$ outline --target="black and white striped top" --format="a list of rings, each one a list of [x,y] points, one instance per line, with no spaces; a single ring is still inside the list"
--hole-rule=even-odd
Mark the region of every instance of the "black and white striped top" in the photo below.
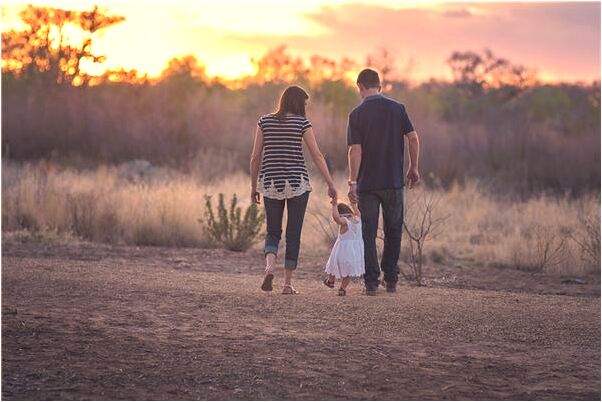
[[[295,197],[311,190],[303,153],[302,138],[305,131],[312,125],[305,117],[289,114],[282,120],[272,114],[261,116],[258,123],[263,133],[263,154],[261,167],[258,180],[258,190],[266,197],[276,199],[285,199]]]

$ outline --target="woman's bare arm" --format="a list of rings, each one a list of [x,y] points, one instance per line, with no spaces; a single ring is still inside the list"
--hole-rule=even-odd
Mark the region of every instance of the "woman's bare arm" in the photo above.
[[[312,158],[312,159],[327,183],[329,188],[329,196],[334,199],[336,199],[336,188],[334,182],[329,172],[324,156],[321,152],[318,145],[312,128],[310,127],[304,132],[303,137]]]
[[[257,191],[257,182],[261,161],[262,154],[263,150],[263,133],[260,127],[258,126],[255,133],[253,148],[251,155],[250,162],[251,186],[251,193],[252,201],[256,203],[260,203],[259,194]]]

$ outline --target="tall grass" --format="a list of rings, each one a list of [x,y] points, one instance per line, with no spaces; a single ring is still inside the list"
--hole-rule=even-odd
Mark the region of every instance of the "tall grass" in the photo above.
[[[93,241],[119,244],[196,247],[206,247],[210,244],[199,221],[204,215],[205,195],[237,194],[243,207],[250,204],[248,175],[241,173],[232,173],[222,178],[207,182],[196,173],[187,174],[146,166],[147,175],[141,173],[136,165],[125,165],[118,167],[101,167],[94,170],[80,171],[44,163],[30,164],[4,163],[2,173],[2,232],[26,231],[33,233],[71,236]],[[432,263],[453,264],[459,261],[481,265],[563,273],[577,273],[599,268],[594,258],[573,239],[583,239],[586,244],[599,244],[600,228],[600,194],[593,194],[576,199],[542,196],[524,201],[506,200],[491,196],[474,181],[457,185],[448,190],[413,189],[405,191],[406,205],[415,205],[423,190],[433,192],[440,200],[434,214],[438,217],[448,217],[438,235],[427,242],[424,250]],[[332,237],[328,224],[329,206],[325,187],[319,178],[315,177],[302,240],[306,248],[327,253]],[[344,177],[338,177],[341,199],[346,189]],[[406,208],[406,217],[419,212],[416,208]],[[596,225],[593,231],[582,223],[586,220]]]
[[[118,168],[102,167],[95,170],[78,172],[70,169],[59,169],[43,164],[17,166],[4,163],[2,178],[2,231],[27,230],[34,232],[68,234],[94,241],[140,245],[183,246],[203,247],[208,244],[199,221],[204,216],[204,194],[214,194],[223,189],[227,192],[236,189],[240,191],[248,180],[241,175],[233,175],[224,180],[202,185],[192,176],[178,175],[160,170],[154,178],[144,178],[136,179],[129,175],[124,176]]]

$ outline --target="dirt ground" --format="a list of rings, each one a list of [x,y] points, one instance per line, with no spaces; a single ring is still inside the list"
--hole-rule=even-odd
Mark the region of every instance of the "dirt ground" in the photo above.
[[[502,269],[460,267],[430,269],[426,287],[401,285],[397,294],[362,295],[360,283],[353,283],[347,297],[339,297],[320,283],[323,255],[303,257],[295,285],[301,293],[295,297],[260,291],[262,265],[260,252],[235,253],[217,250],[117,247],[88,244],[2,243],[2,399],[29,399],[361,399],[600,399],[600,278],[587,278],[587,284],[572,284],[564,278]]]

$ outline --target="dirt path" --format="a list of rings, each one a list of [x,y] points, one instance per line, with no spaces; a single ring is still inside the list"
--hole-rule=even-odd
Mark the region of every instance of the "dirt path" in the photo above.
[[[258,288],[261,266],[256,254],[237,254],[215,251],[177,251],[161,249],[121,248],[119,252],[103,247],[57,249],[40,245],[13,247],[4,245],[2,263],[2,398],[11,399],[600,399],[600,298],[578,297],[459,289],[402,287],[396,295],[363,296],[356,284],[344,299],[320,285],[315,271],[301,273],[296,285],[302,293],[296,297],[264,294]]]

